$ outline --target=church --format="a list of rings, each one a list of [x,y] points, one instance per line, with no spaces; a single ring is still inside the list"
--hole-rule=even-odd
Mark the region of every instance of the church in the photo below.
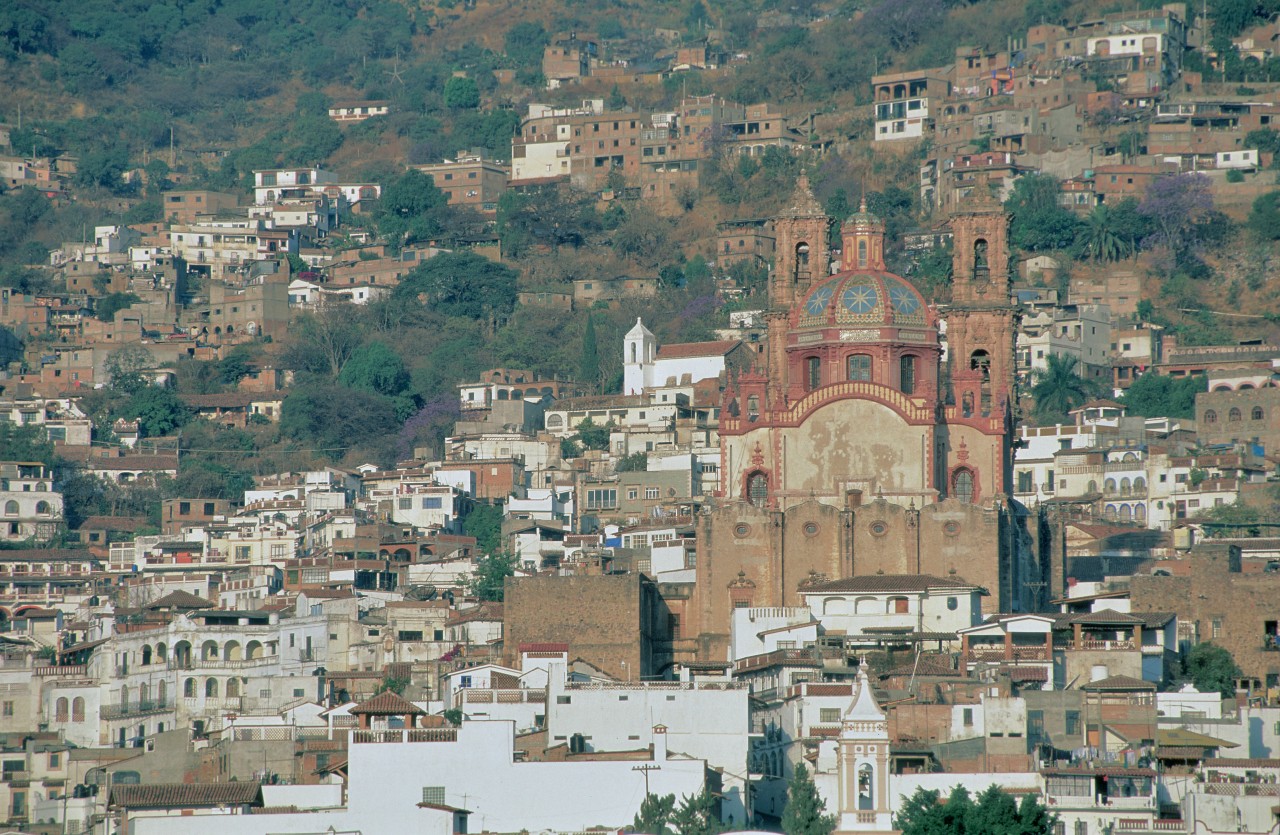
[[[720,491],[699,518],[696,584],[687,634],[699,636],[699,657],[723,660],[733,608],[802,606],[798,591],[807,584],[856,575],[919,574],[959,577],[987,588],[990,611],[1034,611],[1043,605],[1048,551],[1036,521],[1011,498],[1016,314],[1009,289],[1008,219],[999,203],[981,186],[951,217],[954,246],[952,301],[943,313],[931,306],[907,280],[888,271],[884,256],[884,224],[863,207],[841,224],[841,263],[834,269],[828,242],[831,224],[802,174],[788,209],[774,221],[778,256],[768,284],[767,348],[753,366],[728,377],[720,418]]]

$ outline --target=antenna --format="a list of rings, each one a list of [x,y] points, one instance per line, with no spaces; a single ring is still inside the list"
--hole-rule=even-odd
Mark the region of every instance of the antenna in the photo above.
[[[401,76],[401,70],[399,66],[399,58],[398,51],[394,59],[393,68],[383,72],[391,78],[402,86],[404,86],[404,82]]]

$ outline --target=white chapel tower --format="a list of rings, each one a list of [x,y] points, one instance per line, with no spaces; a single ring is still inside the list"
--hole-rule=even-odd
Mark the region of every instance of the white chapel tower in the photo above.
[[[626,335],[624,343],[624,395],[642,394],[646,388],[653,386],[654,369],[657,352],[657,345],[655,335],[645,327],[639,317],[635,325]]]
[[[857,680],[857,692],[853,702],[843,715],[838,745],[839,816],[837,833],[894,833],[889,802],[889,737],[886,717],[876,702],[864,668],[860,667]]]

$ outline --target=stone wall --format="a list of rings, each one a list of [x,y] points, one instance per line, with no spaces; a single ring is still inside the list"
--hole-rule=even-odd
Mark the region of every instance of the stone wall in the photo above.
[[[1190,570],[1188,576],[1134,575],[1130,585],[1133,612],[1178,612],[1183,636],[1190,632],[1195,639],[1224,647],[1231,653],[1244,674],[1268,686],[1280,685],[1280,651],[1265,648],[1264,635],[1269,621],[1274,634],[1276,620],[1280,620],[1280,574],[1242,573],[1239,546],[1208,543],[1197,547],[1189,553]]]
[[[570,661],[579,658],[620,679],[661,676],[670,659],[669,613],[653,582],[639,574],[619,575],[528,577],[506,579],[504,611],[504,663],[512,667],[519,663],[519,645],[527,643],[568,642]]]

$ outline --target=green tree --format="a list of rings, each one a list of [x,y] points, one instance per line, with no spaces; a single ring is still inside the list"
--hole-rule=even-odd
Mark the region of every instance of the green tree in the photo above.
[[[1202,692],[1218,692],[1225,698],[1229,698],[1235,694],[1235,680],[1242,674],[1230,652],[1224,648],[1210,643],[1201,643],[1191,648],[1183,662],[1183,673]]]
[[[1077,371],[1077,360],[1073,357],[1051,353],[1047,358],[1046,369],[1034,371],[1031,394],[1035,401],[1035,416],[1042,425],[1065,420],[1068,413],[1099,393],[1099,385],[1094,381],[1081,377]]]
[[[399,427],[395,403],[387,397],[332,384],[317,383],[295,387],[283,402],[279,427],[283,436],[308,444],[319,456],[333,460],[340,459],[347,450],[364,443],[394,435]]]
[[[505,52],[518,68],[525,70],[526,74],[540,72],[543,49],[550,43],[550,38],[541,24],[529,21],[518,22],[508,30],[504,39]]]
[[[566,437],[560,439],[560,454],[562,459],[572,459],[580,457],[583,452],[581,445],[571,437]]]
[[[588,312],[583,332],[581,357],[579,361],[578,376],[579,381],[595,390],[600,377],[600,362],[598,342],[593,317]]]
[[[1076,242],[1084,256],[1093,260],[1113,262],[1121,260],[1133,254],[1133,244],[1117,233],[1110,209],[1104,204],[1094,208],[1079,228]]]
[[[394,297],[403,303],[424,296],[428,297],[430,307],[444,315],[479,319],[510,314],[516,302],[517,273],[511,268],[470,252],[440,254],[420,264],[406,276],[394,291]]]
[[[464,714],[460,709],[452,708],[442,712],[442,716],[454,727],[460,726],[464,720]]]
[[[475,80],[465,76],[454,76],[447,81],[444,88],[444,101],[446,106],[456,110],[477,108],[480,103],[480,92]]]
[[[427,240],[439,234],[444,227],[444,216],[447,211],[447,199],[428,175],[416,169],[411,169],[385,187],[374,216],[379,232],[388,242],[397,246],[417,241]]]
[[[502,546],[501,524],[503,517],[503,510],[499,505],[477,504],[463,519],[463,530],[465,535],[473,537],[477,540],[477,547],[481,554],[493,554],[499,552]]]
[[[921,788],[903,801],[893,823],[904,835],[1050,835],[1058,821],[1034,796],[1025,795],[1021,803],[1016,802],[997,785],[993,784],[975,798],[962,786],[957,786],[944,803],[939,792]]]
[[[517,560],[514,555],[503,552],[496,552],[478,558],[474,561],[475,569],[467,584],[468,593],[483,601],[502,601],[504,597],[504,587],[506,578],[514,575],[514,571]]]
[[[1065,249],[1074,243],[1080,221],[1058,201],[1060,187],[1057,178],[1046,174],[1035,174],[1019,178],[1005,205],[1013,215],[1010,227],[1010,236],[1013,244],[1024,251],[1044,251]]]
[[[643,801],[631,827],[631,831],[645,835],[671,835],[669,824],[671,820],[676,800],[675,794],[661,795],[647,794]]]
[[[1280,240],[1280,191],[1273,191],[1258,196],[1253,202],[1246,224],[1249,231],[1260,241],[1269,241]]]
[[[648,457],[646,452],[639,451],[622,457],[617,460],[615,467],[615,472],[625,472],[644,471],[647,469]]]
[[[338,381],[349,388],[394,397],[402,394],[409,386],[410,376],[400,357],[384,343],[375,340],[361,346],[355,350],[338,375]]]
[[[1130,416],[1153,417],[1193,417],[1195,412],[1195,394],[1207,391],[1207,378],[1203,375],[1194,375],[1177,379],[1151,371],[1137,378],[1119,399],[1127,408]]]
[[[1280,131],[1265,127],[1250,131],[1244,138],[1244,147],[1258,150],[1262,152],[1275,154],[1280,152]]]
[[[717,813],[717,800],[705,786],[699,794],[684,797],[679,807],[672,815],[671,822],[680,835],[718,835],[728,829],[720,820]]]
[[[1254,526],[1263,521],[1267,515],[1260,509],[1237,500],[1230,504],[1216,505],[1199,511],[1196,515],[1195,519],[1209,524],[1205,526],[1209,537],[1233,537],[1245,535],[1252,537],[1262,536],[1261,527],[1238,527],[1242,526]],[[1224,527],[1213,527],[1220,524]]]
[[[122,417],[138,420],[145,434],[152,437],[167,435],[186,424],[193,416],[191,409],[172,391],[166,388],[148,385],[137,390],[130,398],[123,410]]]
[[[132,305],[141,301],[139,297],[132,293],[112,293],[98,300],[95,306],[95,317],[104,322],[109,322],[113,321],[116,313],[121,310],[126,309]]]
[[[381,690],[384,692],[388,691],[401,696],[411,683],[411,679],[407,677],[396,677],[387,672],[381,682]]]
[[[805,765],[801,764],[796,766],[794,773],[787,786],[787,798],[780,824],[785,835],[830,835],[836,829],[837,815],[826,813],[825,802],[818,793]]]
[[[574,437],[587,449],[596,450],[603,450],[608,447],[609,439],[613,426],[611,421],[602,426],[595,423],[591,418],[587,416],[577,427],[577,431]]]
[[[129,345],[113,351],[104,362],[104,367],[113,389],[130,394],[150,386],[150,382],[143,372],[155,367],[155,360],[150,351],[139,345]]]
[[[49,442],[46,432],[40,425],[34,424],[16,425],[4,420],[0,425],[0,460],[11,461],[38,461],[50,466],[54,463],[56,456],[53,445]]]

